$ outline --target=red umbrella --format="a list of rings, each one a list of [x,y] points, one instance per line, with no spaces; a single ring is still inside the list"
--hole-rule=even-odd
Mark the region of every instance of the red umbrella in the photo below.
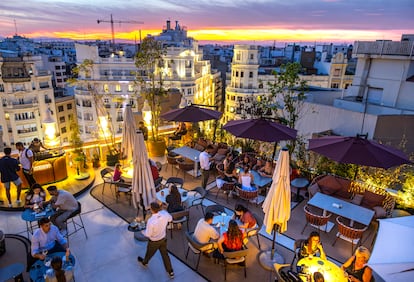
[[[214,120],[220,119],[222,113],[218,111],[196,106],[197,105],[190,105],[183,108],[171,110],[161,115],[161,119],[162,118],[169,121],[188,122],[196,122],[215,119]]]
[[[224,125],[223,128],[237,137],[247,138],[257,140],[268,142],[278,142],[284,140],[291,140],[295,139],[297,134],[297,130],[288,127],[281,124],[264,118],[258,119],[233,120]]]
[[[394,166],[398,166],[403,164],[412,163],[402,151],[392,147],[380,144],[378,142],[358,137],[328,136],[309,140],[309,145],[308,149],[325,156],[337,162],[375,167],[387,169]]]

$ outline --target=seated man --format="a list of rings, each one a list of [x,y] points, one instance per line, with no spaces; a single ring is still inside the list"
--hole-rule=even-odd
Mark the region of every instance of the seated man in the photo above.
[[[62,235],[59,231],[57,227],[53,225],[48,218],[43,218],[39,220],[39,224],[40,228],[35,231],[31,239],[31,253],[32,257],[37,259],[44,260],[47,253],[64,252],[68,249],[67,241]]]
[[[57,190],[57,187],[53,185],[48,187],[47,189],[49,193],[52,197],[50,201],[43,204],[46,205],[50,202],[52,203],[52,207],[57,211],[51,217],[52,223],[58,227],[62,232],[66,232],[65,228],[66,226],[65,222],[69,217],[72,213],[78,209],[78,203],[74,196],[71,193],[64,190]]]
[[[214,215],[210,212],[209,212],[207,213],[206,213],[205,217],[200,219],[197,224],[193,235],[195,240],[202,244],[206,244],[212,242],[214,247],[212,248],[216,249],[217,247],[217,242],[212,241],[210,240],[215,240],[219,239],[219,234],[215,228],[210,224],[212,224]],[[210,246],[206,246],[199,250],[203,251],[207,250]]]

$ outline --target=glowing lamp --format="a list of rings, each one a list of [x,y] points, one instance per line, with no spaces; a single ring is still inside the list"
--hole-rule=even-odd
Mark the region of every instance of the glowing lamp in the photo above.
[[[56,136],[56,122],[53,118],[50,109],[47,109],[46,114],[46,116],[42,123],[44,131],[45,137],[44,141],[46,147],[52,148],[60,145],[59,139]]]
[[[143,118],[144,121],[146,126],[149,127],[151,126],[152,114],[151,109],[147,100],[145,100],[144,103],[142,110],[142,114]]]

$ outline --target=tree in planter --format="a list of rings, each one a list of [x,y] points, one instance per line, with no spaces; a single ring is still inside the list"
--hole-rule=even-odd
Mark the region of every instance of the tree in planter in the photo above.
[[[164,66],[164,57],[167,52],[165,47],[158,41],[151,37],[148,37],[143,40],[135,57],[135,64],[138,69],[136,76],[140,91],[141,96],[147,101],[151,110],[151,131],[150,138],[154,141],[160,141],[159,132],[159,127],[161,108],[161,98],[165,96],[167,92],[163,87],[163,75],[162,70]]]
[[[86,58],[82,63],[73,69],[73,73],[75,77],[68,80],[70,84],[88,91],[92,99],[95,112],[98,119],[97,122],[98,129],[108,149],[107,161],[107,165],[113,166],[118,162],[119,158],[119,151],[116,146],[115,141],[115,136],[113,126],[109,116],[104,106],[102,98],[94,84],[91,83],[91,81],[83,79],[78,79],[79,74],[84,74],[85,77],[91,76],[94,70],[94,62]]]

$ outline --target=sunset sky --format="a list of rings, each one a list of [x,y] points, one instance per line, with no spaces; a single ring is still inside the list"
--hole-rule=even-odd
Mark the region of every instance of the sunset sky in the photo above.
[[[138,30],[142,30],[142,37],[148,33],[158,34],[165,25],[167,19],[171,19],[173,27],[178,19],[180,26],[186,26],[189,35],[202,42],[209,40],[214,42],[233,43],[245,41],[254,42],[326,42],[351,43],[356,40],[374,40],[381,39],[400,40],[401,34],[414,34],[414,0],[241,0],[237,1],[223,0],[110,0],[28,0],[24,1],[2,0],[0,4],[0,37],[10,37],[16,33],[31,38],[67,38],[79,40],[104,39],[111,39],[111,28],[108,22],[97,23],[97,19],[109,21],[112,13],[114,21],[142,21],[144,24],[128,23],[114,24],[117,40],[139,38]]]

